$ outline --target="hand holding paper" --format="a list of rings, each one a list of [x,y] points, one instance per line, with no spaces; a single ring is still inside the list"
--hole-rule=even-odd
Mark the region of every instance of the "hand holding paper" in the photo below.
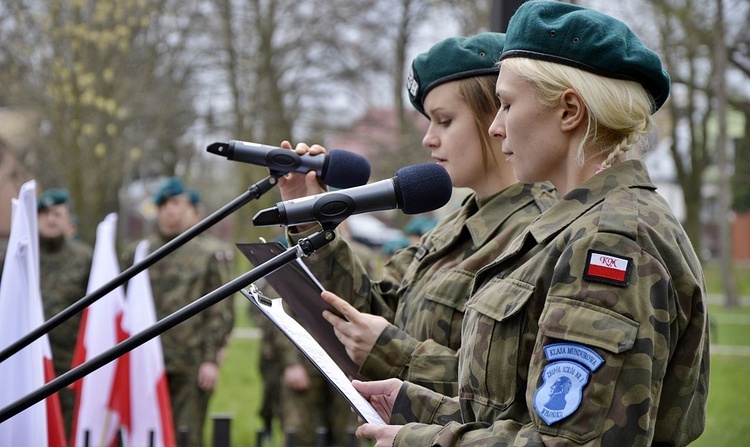
[[[401,387],[404,381],[394,378],[384,380],[363,382],[356,380],[352,381],[353,386],[372,406],[378,413],[383,420],[390,420],[393,407]]]
[[[391,415],[394,403],[399,392],[403,382],[398,379],[388,379],[379,381],[363,382],[356,380],[352,382],[353,387],[370,403],[384,421],[390,420]],[[374,439],[376,442],[374,447],[385,447],[392,446],[395,438],[398,432],[403,426],[399,425],[378,425],[365,423],[357,429],[356,434],[358,438],[365,438]]]
[[[389,323],[385,318],[357,311],[354,307],[333,293],[325,290],[320,296],[340,312],[348,321],[339,317],[328,311],[323,311],[323,317],[333,326],[335,335],[344,346],[348,355],[358,366],[362,365],[374,346],[379,336]]]

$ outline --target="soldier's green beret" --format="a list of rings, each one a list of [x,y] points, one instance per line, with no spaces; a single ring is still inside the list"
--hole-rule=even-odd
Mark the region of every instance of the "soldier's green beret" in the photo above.
[[[429,91],[437,86],[447,82],[482,75],[497,74],[499,70],[497,65],[505,40],[505,34],[485,32],[469,37],[451,37],[436,44],[427,51],[417,56],[412,63],[407,81],[407,89],[411,103],[420,113],[427,116],[423,106],[424,99]]]
[[[670,91],[670,78],[656,53],[645,47],[629,27],[622,22],[605,14],[568,3],[534,0],[522,4],[510,19],[503,53],[500,58],[521,57],[550,61],[571,66],[606,77],[635,81],[641,84],[652,97],[654,102],[653,113],[665,103]]]
[[[154,195],[153,199],[154,203],[158,206],[162,205],[168,198],[186,193],[187,191],[184,185],[180,179],[176,177],[170,177],[159,188]]]
[[[190,201],[192,205],[197,205],[201,203],[201,198],[198,192],[194,189],[187,189],[187,193]]]
[[[40,211],[44,209],[49,208],[56,205],[68,204],[70,200],[70,196],[68,190],[59,188],[55,188],[46,190],[40,195],[37,201],[37,210]]]

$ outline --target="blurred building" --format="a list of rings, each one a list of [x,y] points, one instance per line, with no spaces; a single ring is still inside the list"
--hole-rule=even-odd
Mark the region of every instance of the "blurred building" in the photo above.
[[[18,197],[18,193],[22,184],[34,177],[24,164],[22,151],[32,139],[34,132],[34,126],[35,120],[33,115],[21,109],[5,108],[0,108],[0,137],[7,146],[0,146],[0,238],[8,239],[10,229],[11,199]]]

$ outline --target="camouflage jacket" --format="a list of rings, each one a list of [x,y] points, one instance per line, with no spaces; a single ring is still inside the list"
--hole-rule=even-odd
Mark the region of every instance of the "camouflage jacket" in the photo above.
[[[704,428],[709,373],[708,324],[703,271],[686,235],[667,204],[656,192],[642,163],[633,160],[614,166],[586,181],[538,219],[496,261],[479,272],[467,307],[459,365],[459,397],[450,399],[423,388],[404,383],[390,421],[396,424],[414,421],[438,425],[408,424],[398,434],[394,445],[518,445],[531,446],[554,445],[617,446],[685,445],[697,438]]]
[[[224,258],[215,245],[198,236],[157,262],[148,269],[151,282],[157,319],[160,320],[222,286],[228,280],[223,276],[227,269],[222,264]],[[234,323],[234,313],[231,296],[203,311],[161,334],[166,369],[168,373],[188,374],[197,372],[200,364],[204,362],[217,362],[218,351],[225,345]],[[152,252],[169,241],[160,235],[152,235],[149,239],[149,251]],[[123,269],[132,266],[134,245],[123,259]]]
[[[50,319],[86,295],[93,253],[92,249],[87,245],[78,241],[61,237],[52,239],[40,238],[40,288],[42,297],[45,321]],[[49,337],[56,374],[59,375],[71,368],[72,360],[78,334],[81,314],[78,313],[49,332]]]
[[[309,258],[306,263],[325,287],[348,300],[361,311],[382,316],[392,322],[382,333],[360,369],[361,375],[373,379],[396,377],[415,382],[447,395],[457,395],[458,350],[461,344],[461,325],[474,274],[497,257],[518,234],[543,211],[550,207],[557,199],[548,186],[517,183],[480,203],[474,195],[469,196],[459,209],[442,219],[435,228],[423,236],[419,245],[411,246],[395,254],[386,264],[380,281],[371,282],[344,242],[337,240]]]

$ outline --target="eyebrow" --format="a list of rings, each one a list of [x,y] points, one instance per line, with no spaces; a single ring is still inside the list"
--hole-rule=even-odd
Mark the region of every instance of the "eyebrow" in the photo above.
[[[502,99],[503,96],[508,96],[510,92],[509,90],[505,90],[500,88],[496,88],[495,91],[495,95],[498,99]]]

